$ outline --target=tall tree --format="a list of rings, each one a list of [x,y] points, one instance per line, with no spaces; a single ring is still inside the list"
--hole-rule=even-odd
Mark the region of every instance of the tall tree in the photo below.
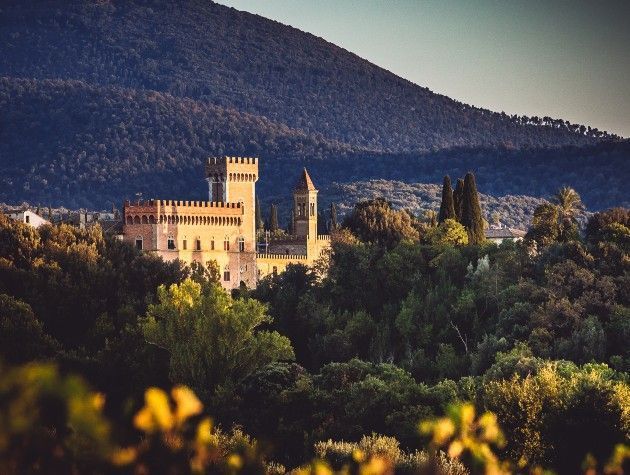
[[[150,306],[141,324],[142,331],[147,341],[169,351],[169,376],[172,382],[189,385],[206,400],[219,388],[230,389],[256,370],[274,361],[295,359],[290,341],[276,332],[262,329],[269,326],[272,320],[266,313],[266,306],[254,299],[232,299],[216,282],[203,285],[186,278],[181,284],[174,284],[168,287],[163,285],[158,288],[158,303]]]
[[[335,203],[331,203],[330,206],[330,227],[329,232],[335,231],[338,227],[338,222],[337,211]]]
[[[274,232],[278,231],[279,227],[278,220],[277,205],[273,204],[272,204],[270,209],[269,228],[270,232]]]
[[[460,178],[457,181],[456,187],[453,193],[453,199],[455,215],[455,219],[461,223],[462,216],[463,210],[463,200],[464,180]]]
[[[292,235],[295,234],[295,217],[294,212],[295,211],[291,210],[290,217],[288,225],[288,234]]]
[[[456,216],[454,204],[454,200],[450,177],[446,175],[443,180],[442,198],[439,213],[438,219],[439,223],[443,222],[447,219],[456,219]]]
[[[474,174],[469,172],[465,175],[463,192],[462,215],[461,223],[466,227],[468,234],[470,244],[479,244],[485,240],[484,225],[478,192],[476,186]]]
[[[261,231],[264,230],[264,222],[262,216],[260,205],[260,202],[258,197],[256,197],[255,206],[255,215],[256,227],[257,231]]]

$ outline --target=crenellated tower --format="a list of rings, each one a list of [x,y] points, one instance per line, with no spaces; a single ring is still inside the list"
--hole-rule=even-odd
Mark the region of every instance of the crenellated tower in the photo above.
[[[294,234],[297,236],[306,237],[308,241],[317,240],[317,195],[318,191],[315,187],[305,167],[294,188],[294,207],[293,211],[294,227]]]
[[[224,156],[222,157],[211,157],[206,160],[205,173],[209,191],[209,201],[213,202],[234,203],[241,203],[244,217],[243,228],[243,233],[249,241],[255,243],[255,185],[258,179],[258,159],[253,157],[244,157]]]

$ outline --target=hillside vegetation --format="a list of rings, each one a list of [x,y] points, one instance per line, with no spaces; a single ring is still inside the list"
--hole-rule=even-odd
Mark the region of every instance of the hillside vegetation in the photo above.
[[[629,176],[629,144],[600,131],[549,117],[512,117],[462,104],[409,82],[319,38],[267,19],[201,0],[180,3],[172,1],[9,1],[0,4],[0,201],[71,207],[107,208],[137,194],[199,200],[206,195],[200,165],[206,156],[224,154],[261,156],[261,178],[258,188],[264,204],[289,201],[287,180],[308,165],[320,189],[330,184],[382,179],[419,183],[439,183],[444,174],[462,176],[471,169],[480,177],[480,190],[491,195],[521,194],[545,197],[563,183],[577,189],[591,210],[627,203],[624,179]]]

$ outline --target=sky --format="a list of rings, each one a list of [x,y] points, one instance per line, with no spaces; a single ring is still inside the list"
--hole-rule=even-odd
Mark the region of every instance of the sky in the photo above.
[[[410,0],[218,0],[222,4],[263,16],[311,33],[348,50],[367,60],[417,84],[469,104],[511,114],[559,118],[630,137],[630,0],[571,1],[461,0],[414,1]]]

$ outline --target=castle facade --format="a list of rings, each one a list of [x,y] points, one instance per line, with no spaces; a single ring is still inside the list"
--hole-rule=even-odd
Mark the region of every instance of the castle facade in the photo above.
[[[210,157],[206,162],[205,173],[209,196],[208,201],[190,201],[153,199],[134,203],[126,201],[123,207],[123,240],[144,251],[156,254],[168,261],[178,259],[187,263],[198,262],[205,265],[214,259],[219,267],[222,285],[227,290],[237,288],[243,283],[250,288],[255,287],[260,279],[270,274],[281,273],[290,263],[299,263],[310,267],[330,247],[330,238],[326,235],[317,235],[317,191],[305,168],[293,191],[293,234],[257,243],[255,208],[256,198],[255,186],[258,179],[258,159],[249,157]]]

